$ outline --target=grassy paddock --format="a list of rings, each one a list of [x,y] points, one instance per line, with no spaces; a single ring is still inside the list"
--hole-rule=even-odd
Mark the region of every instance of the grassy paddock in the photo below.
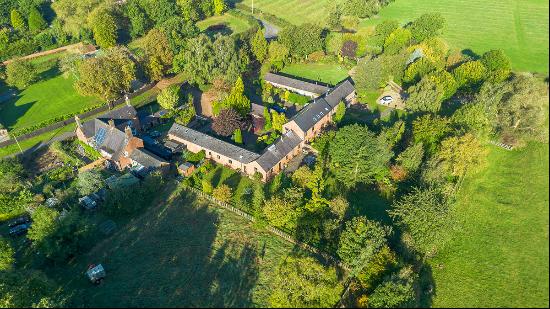
[[[386,19],[396,19],[403,23],[410,21],[424,13],[435,12],[441,13],[447,19],[447,25],[443,36],[453,47],[461,49],[470,49],[475,53],[480,54],[491,49],[502,49],[511,59],[514,70],[548,73],[549,37],[549,5],[547,0],[506,0],[502,1],[492,0],[486,1],[464,0],[400,0],[391,3],[381,11],[379,18],[363,21],[365,26],[377,24]]]
[[[311,80],[329,84],[334,85],[348,77],[348,70],[344,67],[340,65],[336,64],[314,63],[298,63],[294,64],[291,64],[285,67],[281,72],[287,74]]]
[[[255,8],[258,8],[264,12],[275,15],[293,24],[302,24],[307,22],[324,25],[326,18],[326,6],[332,2],[331,0],[253,0]],[[232,2],[240,2],[252,8],[252,0],[229,0]],[[336,0],[340,2],[343,0]]]
[[[202,31],[206,31],[209,27],[217,25],[224,25],[231,29],[232,34],[246,32],[251,26],[247,20],[238,17],[231,14],[226,13],[226,14],[219,16],[213,16],[201,21],[197,23],[198,28]]]
[[[87,254],[78,258],[68,266],[50,269],[61,285],[60,296],[67,297],[67,305],[110,307],[132,306],[145,307],[234,307],[267,306],[271,290],[271,279],[280,261],[294,249],[292,245],[263,230],[259,230],[246,220],[234,214],[215,207],[209,207],[206,202],[182,191],[176,191],[163,202],[123,227],[112,236],[99,243]],[[106,269],[107,277],[101,286],[93,286],[83,275],[89,263],[102,263]]]
[[[20,129],[31,126],[46,120],[62,116],[69,113],[77,112],[85,108],[100,104],[99,100],[93,97],[85,97],[78,94],[73,86],[74,79],[70,78],[65,78],[60,74],[54,61],[59,58],[62,54],[55,54],[33,59],[32,62],[40,68],[40,80],[17,94],[15,98],[0,103],[0,121],[7,127],[11,129]]]
[[[520,71],[532,71],[548,73],[549,37],[549,5],[547,0],[490,0],[486,1],[466,0],[399,0],[391,3],[379,13],[379,17],[363,21],[362,26],[372,26],[386,19],[396,19],[403,23],[408,22],[424,13],[439,12],[445,16],[447,21],[447,27],[444,32],[444,36],[453,47],[461,49],[470,49],[479,54],[491,49],[503,49],[512,60],[513,68]],[[300,24],[308,22],[324,25],[327,13],[326,8],[331,1],[327,0],[254,0],[255,7],[284,19],[294,24]],[[253,0],[231,0],[251,6]]]
[[[436,283],[434,307],[522,307],[548,307],[549,275],[549,245],[548,241],[549,215],[548,203],[549,189],[549,145],[532,144],[524,150],[510,152],[493,146],[488,158],[489,164],[486,170],[477,175],[470,175],[466,178],[458,195],[457,211],[462,224],[461,228],[450,241],[431,262],[433,274]]]

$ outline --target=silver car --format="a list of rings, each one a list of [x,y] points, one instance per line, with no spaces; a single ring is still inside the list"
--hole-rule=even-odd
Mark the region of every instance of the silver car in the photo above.
[[[393,99],[390,95],[382,97],[379,101],[379,103],[385,105],[389,105],[392,101],[393,103]]]

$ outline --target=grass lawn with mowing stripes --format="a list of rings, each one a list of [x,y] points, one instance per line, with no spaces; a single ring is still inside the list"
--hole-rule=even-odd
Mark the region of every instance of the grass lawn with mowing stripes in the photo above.
[[[286,74],[311,80],[329,84],[334,85],[348,77],[348,70],[344,67],[340,65],[336,64],[314,63],[298,63],[294,64],[291,64],[285,67],[281,72]]]
[[[442,36],[454,47],[461,49],[470,49],[478,55],[490,49],[501,49],[512,59],[513,70],[548,73],[549,36],[549,5],[547,0],[492,0],[486,1],[464,0],[398,0],[390,4],[380,12],[379,18],[364,21],[362,25],[375,25],[386,19],[394,19],[404,23],[411,21],[424,13],[439,12],[446,18],[447,25]]]
[[[448,22],[443,37],[454,47],[460,49],[470,49],[475,53],[480,54],[491,49],[502,49],[511,58],[514,70],[548,73],[549,39],[549,5],[547,0],[489,0],[485,1],[467,0],[396,0],[380,11],[379,17],[361,22],[363,26],[375,25],[386,19],[396,19],[403,23],[411,21],[424,13],[441,12]],[[332,1],[326,0],[254,0],[254,6],[267,13],[273,14],[294,24],[300,24],[308,22],[324,25],[326,21],[326,6]],[[251,6],[253,0],[233,0]]]
[[[85,97],[77,93],[73,86],[74,79],[70,78],[64,78],[58,71],[57,67],[54,66],[41,73],[41,80],[18,93],[16,97],[0,103],[0,120],[4,126],[13,129],[19,129],[34,125],[43,121],[75,112],[101,103],[100,100],[94,97]]]

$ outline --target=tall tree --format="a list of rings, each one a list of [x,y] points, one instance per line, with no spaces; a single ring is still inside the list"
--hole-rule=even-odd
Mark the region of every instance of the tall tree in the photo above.
[[[484,53],[480,59],[482,63],[488,71],[488,80],[495,82],[500,82],[506,80],[510,76],[511,72],[511,63],[509,58],[505,55],[503,51],[499,50],[491,50]]]
[[[439,245],[445,241],[454,225],[454,216],[452,206],[443,194],[440,189],[434,188],[421,189],[416,188],[411,192],[393,203],[391,208],[388,212],[390,216],[394,221],[410,238],[407,244],[410,248],[422,254],[427,254],[433,251]]]
[[[428,153],[432,153],[436,150],[439,145],[439,141],[440,141],[450,133],[451,129],[450,125],[450,121],[446,118],[435,116],[428,114],[415,119],[413,122],[413,138],[416,143],[423,143]]]
[[[136,71],[135,64],[130,58],[130,54],[127,49],[120,47],[116,47],[108,50],[104,56],[86,59],[78,66],[79,78],[75,84],[75,88],[83,95],[92,95],[106,101],[112,101],[120,97],[130,90],[131,83],[136,77]]]
[[[469,61],[462,64],[453,70],[453,75],[458,84],[459,88],[472,89],[480,85],[482,81],[486,78],[487,70],[481,61],[477,60],[475,61]]]
[[[154,27],[143,39],[142,44],[144,52],[146,69],[151,80],[157,81],[163,78],[172,64],[173,58],[173,53],[170,47],[169,42],[164,32]]]
[[[50,5],[56,14],[56,17],[62,26],[64,31],[70,34],[74,37],[79,37],[83,30],[84,29],[91,29],[88,23],[89,19],[88,18],[92,11],[101,4],[105,2],[105,0],[82,0],[78,1],[70,0],[57,0]]]
[[[127,2],[125,8],[126,8],[125,12],[130,22],[130,34],[132,38],[136,38],[141,36],[145,34],[152,26],[152,22],[141,5],[140,4],[139,0],[131,0]]]
[[[33,7],[30,11],[30,13],[28,19],[29,30],[33,32],[38,32],[46,28],[47,27],[47,23],[46,21],[40,12],[36,7]]]
[[[444,92],[432,79],[427,78],[423,78],[419,83],[409,88],[409,96],[406,102],[406,106],[407,110],[415,112],[427,112],[436,113],[440,111]]]
[[[108,48],[113,47],[117,44],[118,30],[116,20],[111,8],[102,5],[98,7],[90,13],[89,22],[91,26],[96,43],[102,48]]]
[[[170,87],[164,88],[158,96],[157,99],[158,102],[161,107],[168,110],[174,110],[180,103],[181,98],[180,97],[180,86],[178,85],[171,85]]]
[[[300,307],[333,307],[339,300],[343,287],[339,280],[334,267],[324,267],[311,257],[304,257],[300,258],[291,256],[286,258],[278,268],[273,281],[273,289],[269,298],[270,304],[273,307],[289,308]]]
[[[6,67],[6,83],[9,85],[14,86],[20,89],[23,89],[29,86],[38,80],[38,73],[36,68],[31,61],[19,59],[9,63]]]
[[[223,136],[231,136],[235,130],[242,128],[243,124],[243,120],[239,113],[231,108],[223,109],[214,119],[212,126],[212,128],[216,134]]]
[[[288,26],[282,29],[278,37],[278,41],[286,47],[287,47],[291,55],[297,58],[304,58],[308,55],[316,51],[323,50],[324,46],[323,29],[318,26],[307,23],[299,26]]]
[[[334,138],[331,142],[329,150],[330,160],[336,178],[342,182],[346,187],[353,187],[359,183],[372,183],[376,181],[380,181],[388,175],[388,164],[393,154],[376,135],[365,126],[355,125],[346,126],[338,130]]]
[[[413,38],[418,42],[424,41],[424,40],[438,35],[440,31],[444,28],[446,22],[444,17],[439,13],[428,13],[422,15],[412,22],[410,29],[412,33]]]
[[[338,4],[330,4],[328,7],[328,12],[327,23],[330,28],[335,30],[339,30],[342,26],[342,9],[340,5]]]
[[[258,30],[255,34],[251,39],[251,48],[253,53],[256,58],[260,63],[264,61],[266,59],[268,50],[268,44],[266,39],[265,38],[264,33],[262,29],[258,29]]]
[[[177,3],[180,8],[182,15],[185,20],[194,22],[200,19],[202,14],[201,9],[199,3],[199,1],[195,0],[177,0]],[[208,1],[203,1],[206,2]]]
[[[12,9],[10,15],[11,24],[15,30],[23,31],[26,29],[26,25],[25,21],[23,17],[19,11],[15,9]]]
[[[440,150],[436,155],[436,159],[440,161],[450,175],[457,177],[461,177],[466,174],[467,171],[475,172],[485,165],[487,161],[488,150],[470,133],[465,134],[465,135],[457,137],[451,137],[442,141]]]
[[[227,11],[227,5],[225,0],[213,0],[213,10],[215,15],[221,15]],[[208,0],[207,1],[204,2],[208,2]]]
[[[382,248],[387,242],[387,237],[391,234],[391,229],[383,226],[379,223],[368,220],[364,217],[356,217],[347,223],[345,228],[341,235],[338,250],[338,255],[347,265],[351,266],[353,274],[358,274]]]
[[[391,33],[386,39],[384,43],[384,53],[386,54],[393,55],[398,53],[404,48],[411,44],[412,35],[409,29],[398,28]]]

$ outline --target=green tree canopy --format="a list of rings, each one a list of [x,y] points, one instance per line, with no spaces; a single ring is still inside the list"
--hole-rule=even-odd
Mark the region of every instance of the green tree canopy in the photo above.
[[[417,112],[423,112],[438,113],[441,108],[442,98],[443,100],[444,93],[443,89],[435,83],[436,82],[429,78],[423,78],[420,82],[413,86],[409,88],[409,96],[406,102],[406,109],[410,111]]]
[[[6,67],[6,83],[19,89],[23,89],[29,86],[38,80],[38,73],[36,68],[31,61],[19,59],[9,63]]]
[[[26,23],[23,17],[19,11],[15,9],[12,9],[10,15],[11,25],[12,25],[14,29],[21,31],[22,31],[26,29]]]
[[[102,48],[108,48],[116,46],[118,35],[118,28],[116,20],[112,10],[114,10],[106,5],[102,5],[94,9],[90,14],[89,19],[89,23],[91,26],[96,43]]]
[[[386,54],[393,55],[398,53],[404,48],[411,44],[412,36],[411,31],[408,29],[398,28],[391,33],[385,40],[384,45],[384,53]]]
[[[168,110],[172,110],[177,109],[175,108],[179,106],[181,100],[180,95],[180,86],[178,85],[171,85],[171,86],[164,88],[158,96],[157,99],[158,102],[161,107]]]
[[[112,101],[120,97],[130,90],[131,83],[136,77],[136,72],[135,63],[131,60],[129,51],[121,47],[115,47],[107,51],[105,55],[99,57],[86,59],[78,67],[78,72],[79,78],[75,84],[75,88],[83,95],[92,95],[106,101]]]
[[[434,187],[425,189],[414,188],[412,192],[404,196],[393,203],[391,208],[388,212],[390,216],[398,226],[406,233],[410,240],[406,240],[407,246],[422,254],[427,254],[431,252],[446,239],[454,225],[454,216],[452,206],[447,200],[440,190]]]
[[[324,46],[323,29],[316,25],[306,23],[299,26],[290,25],[281,30],[278,36],[278,41],[285,46],[289,50],[291,55],[296,58],[304,58],[313,52],[323,50]]]
[[[506,80],[510,76],[511,72],[511,63],[509,58],[505,55],[503,51],[499,50],[491,50],[484,53],[480,59],[482,63],[488,71],[488,79],[493,82],[500,82]]]
[[[486,164],[488,152],[486,148],[477,140],[473,134],[468,133],[462,136],[450,137],[442,141],[440,149],[436,155],[436,157],[443,165],[450,175],[457,177],[461,177],[468,171],[477,171]]]
[[[446,22],[444,17],[439,13],[428,13],[422,15],[412,22],[410,29],[412,33],[413,38],[418,42],[424,41],[424,40],[438,35],[440,31],[444,28]]]
[[[452,71],[454,77],[457,82],[459,88],[475,88],[486,78],[487,70],[481,61],[478,60],[474,61],[469,61],[460,65]]]
[[[346,226],[340,237],[338,249],[338,256],[348,265],[352,267],[352,272],[356,274],[363,270],[363,269],[386,243],[391,232],[391,228],[383,226],[379,223],[369,220],[365,217],[356,217],[346,223]]]
[[[268,44],[266,39],[265,38],[264,33],[262,29],[258,29],[258,30],[251,39],[251,48],[253,53],[256,58],[260,63],[264,61],[266,59],[268,50]]]
[[[30,12],[28,19],[29,30],[33,32],[37,32],[42,30],[46,28],[47,27],[47,23],[46,21],[40,12],[36,7],[33,7]]]
[[[79,193],[83,196],[96,192],[104,186],[103,178],[99,172],[95,170],[90,170],[90,171],[79,173],[77,180],[77,186]]]
[[[346,187],[353,187],[359,183],[372,183],[376,181],[380,181],[388,175],[388,164],[393,154],[383,142],[382,140],[377,138],[373,132],[369,131],[367,127],[355,124],[355,125],[346,126],[338,130],[334,138],[331,142],[329,148],[330,161],[335,175]]]
[[[335,267],[324,267],[311,257],[295,257],[291,256],[286,258],[279,267],[273,279],[273,290],[269,297],[270,305],[277,308],[332,307],[337,303],[344,286],[339,282]]]

